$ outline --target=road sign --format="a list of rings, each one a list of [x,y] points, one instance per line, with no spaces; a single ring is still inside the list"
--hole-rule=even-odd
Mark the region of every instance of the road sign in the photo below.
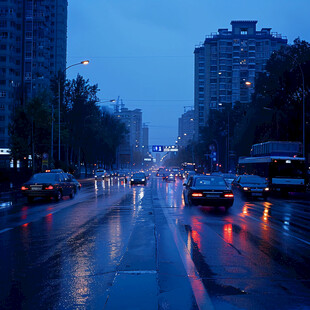
[[[164,151],[164,147],[160,145],[153,145],[152,147],[152,151],[155,152],[163,152]]]

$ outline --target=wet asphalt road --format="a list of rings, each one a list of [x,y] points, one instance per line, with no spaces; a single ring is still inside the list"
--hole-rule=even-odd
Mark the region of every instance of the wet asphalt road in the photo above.
[[[223,209],[195,207],[186,207],[182,198],[182,180],[169,184],[153,177],[146,187],[140,186],[131,187],[118,179],[102,181],[85,180],[80,193],[72,201],[67,196],[60,202],[38,200],[34,203],[21,206],[1,205],[0,210],[0,309],[310,309],[310,219],[310,201],[292,196],[287,199],[271,198],[267,201],[246,201],[236,194],[234,206],[226,213]]]

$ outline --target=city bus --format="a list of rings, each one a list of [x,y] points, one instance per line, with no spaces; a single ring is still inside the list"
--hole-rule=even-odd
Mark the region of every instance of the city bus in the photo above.
[[[305,158],[298,157],[280,156],[264,156],[262,157],[243,157],[239,158],[238,165],[238,174],[253,174],[258,175],[267,179],[269,184],[270,190],[284,192],[282,193],[301,191],[306,191],[306,171]]]

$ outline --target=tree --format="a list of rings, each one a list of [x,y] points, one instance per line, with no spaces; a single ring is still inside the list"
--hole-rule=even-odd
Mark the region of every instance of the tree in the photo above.
[[[266,72],[260,73],[256,79],[255,86],[255,91],[253,95],[251,104],[247,106],[242,119],[239,123],[235,125],[234,132],[235,141],[234,146],[240,155],[248,155],[252,144],[274,140],[275,141],[302,141],[302,72],[304,76],[305,87],[306,119],[309,119],[309,107],[306,106],[309,100],[310,78],[310,43],[296,39],[293,45],[284,47],[280,50],[273,53],[267,63],[266,68]],[[306,134],[309,138],[309,127],[306,127]]]
[[[86,165],[89,163],[99,163],[104,165],[110,167],[115,160],[115,156],[116,150],[122,139],[126,130],[124,125],[112,115],[105,111],[101,110],[98,104],[99,100],[97,96],[98,85],[90,85],[88,80],[85,80],[82,76],[78,75],[76,79],[67,82],[65,86],[65,103],[63,117],[67,133],[67,138],[63,137],[64,141],[68,144],[68,150],[70,161],[76,163],[79,167],[81,160]]]
[[[50,95],[48,91],[44,90],[31,99],[26,102],[24,106],[17,106],[14,112],[12,120],[9,126],[11,156],[16,160],[26,161],[24,158],[28,159],[28,155],[32,154],[33,168],[34,171],[39,170],[39,166],[36,168],[36,161],[40,162],[43,153],[49,153],[50,147],[51,118],[50,101]]]

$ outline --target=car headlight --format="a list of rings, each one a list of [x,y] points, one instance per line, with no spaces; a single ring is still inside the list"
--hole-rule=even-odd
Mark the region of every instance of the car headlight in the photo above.
[[[131,179],[131,181],[134,181],[134,179]]]
[[[269,191],[269,188],[267,187],[263,189],[266,191]]]
[[[243,190],[248,191],[250,189],[247,187],[243,187]]]

